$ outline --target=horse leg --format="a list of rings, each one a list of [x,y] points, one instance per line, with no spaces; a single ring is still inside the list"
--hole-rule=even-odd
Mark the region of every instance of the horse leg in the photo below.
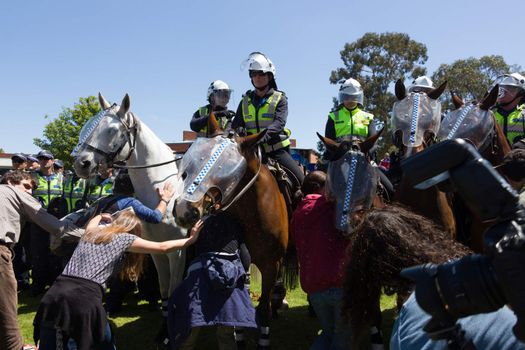
[[[259,327],[260,333],[257,349],[270,349],[270,327],[271,309],[270,300],[277,276],[277,273],[280,266],[280,261],[276,261],[273,263],[268,263],[261,269],[262,283],[261,294],[256,311],[257,322]]]
[[[155,341],[160,344],[164,343],[167,344],[168,338],[167,319],[168,309],[168,303],[170,280],[170,265],[169,260],[167,255],[161,254],[152,254],[153,261],[157,270],[159,286],[162,304],[161,305],[163,320],[159,330],[155,338]]]

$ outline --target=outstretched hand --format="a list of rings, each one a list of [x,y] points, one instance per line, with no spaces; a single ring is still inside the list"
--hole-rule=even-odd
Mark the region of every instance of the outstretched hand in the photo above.
[[[161,201],[163,201],[167,204],[173,196],[175,192],[173,185],[169,182],[165,182],[163,188],[164,189],[157,188],[157,192]]]
[[[194,225],[191,229],[190,234],[190,239],[191,241],[195,241],[197,239],[200,232],[203,226],[203,220],[201,219],[199,219]]]

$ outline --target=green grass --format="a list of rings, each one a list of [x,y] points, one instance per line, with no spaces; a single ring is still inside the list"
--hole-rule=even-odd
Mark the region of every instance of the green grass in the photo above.
[[[279,319],[273,321],[271,329],[271,342],[273,350],[287,349],[308,349],[320,329],[317,319],[308,316],[306,294],[298,288],[288,292],[287,297],[290,307],[287,311],[281,311]],[[161,311],[149,311],[146,303],[138,301],[136,295],[128,295],[125,301],[124,311],[114,318],[110,319],[116,331],[117,349],[157,349],[153,341],[161,322]],[[30,297],[28,292],[22,292],[19,296],[19,323],[26,343],[32,343],[33,333],[32,323],[40,298]],[[395,313],[395,298],[383,296],[381,303],[383,314],[383,328],[385,339],[389,337]],[[217,349],[215,342],[215,335],[213,329],[205,329],[200,335],[197,349],[204,349],[208,350]],[[255,349],[257,336],[256,331],[249,333],[248,348]],[[260,284],[253,278],[251,290],[254,295],[260,295]]]

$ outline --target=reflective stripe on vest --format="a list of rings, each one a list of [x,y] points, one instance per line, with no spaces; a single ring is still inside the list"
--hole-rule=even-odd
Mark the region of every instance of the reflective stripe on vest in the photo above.
[[[274,91],[272,95],[268,97],[260,108],[256,109],[247,93],[243,98],[242,112],[246,130],[248,134],[255,134],[264,130],[274,121],[276,108],[283,94],[279,91]]]
[[[337,139],[344,138],[350,136],[368,137],[368,127],[374,116],[373,115],[358,108],[356,108],[351,111],[343,107],[330,113],[329,116],[334,122],[334,126]]]
[[[68,207],[68,212],[70,213],[77,210],[82,208],[77,208],[78,203],[83,199],[86,186],[86,180],[79,178],[69,177],[66,181],[64,187],[64,196],[66,200]]]
[[[200,108],[199,109],[199,117],[208,117],[209,115],[209,111],[208,106],[204,106]],[[229,120],[225,117],[221,118],[218,118],[217,120],[221,128],[224,129],[226,128],[228,121]],[[198,137],[206,137],[207,129],[207,125],[200,130],[197,134]]]
[[[507,130],[505,130],[505,117],[496,110],[494,112],[496,119],[498,123],[502,128],[505,135],[511,144],[516,137],[525,135],[525,104],[522,104],[509,114],[506,119],[507,121]]]
[[[101,184],[95,185],[91,188],[90,192],[87,197],[88,201],[91,203],[96,200],[102,197],[105,197],[110,195],[114,193],[112,189],[113,185],[113,181],[109,179],[105,179]],[[103,184],[103,186],[100,185]]]
[[[61,197],[63,193],[62,182],[62,177],[55,174],[52,175],[49,181],[39,173],[35,173],[36,177],[36,182],[38,186],[33,192],[33,196],[39,200],[44,208],[47,209],[50,201],[57,197]]]

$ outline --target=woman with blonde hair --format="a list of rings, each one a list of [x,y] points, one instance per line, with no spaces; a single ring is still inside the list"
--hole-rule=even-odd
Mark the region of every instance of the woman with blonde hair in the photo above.
[[[102,302],[103,293],[108,279],[117,270],[124,279],[137,280],[142,270],[143,253],[165,253],[184,248],[194,243],[198,236],[202,223],[198,221],[191,230],[190,236],[186,238],[161,242],[155,242],[142,239],[142,224],[133,211],[127,209],[111,215],[107,214],[96,215],[88,224],[86,230],[65,269],[45,295],[42,300],[34,320],[34,341],[40,340],[39,349],[43,350],[52,349],[114,349],[115,347],[108,321]]]

